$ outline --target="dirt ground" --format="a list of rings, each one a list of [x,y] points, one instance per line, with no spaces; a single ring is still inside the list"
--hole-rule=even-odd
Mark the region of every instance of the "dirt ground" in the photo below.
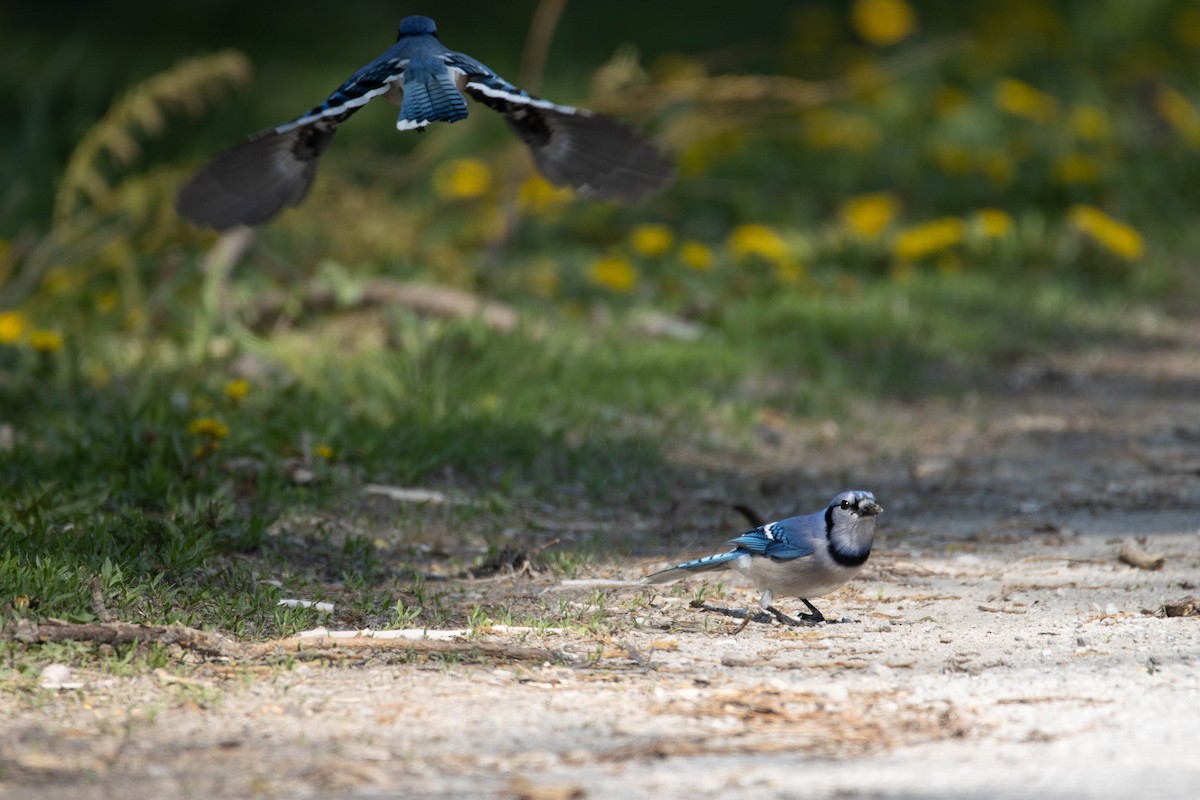
[[[456,662],[359,656],[282,666],[215,661],[128,678],[78,671],[57,678],[71,688],[42,688],[0,710],[0,798],[334,797],[665,798],[779,797],[898,798],[1200,798],[1200,616],[1163,616],[1192,610],[1182,599],[1200,592],[1200,326],[1148,330],[1144,339],[1024,362],[977,397],[887,406],[862,430],[821,429],[804,440],[804,471],[783,430],[761,478],[829,496],[850,484],[875,491],[885,507],[875,553],[860,579],[816,604],[827,614],[859,621],[800,629],[758,622],[734,638],[735,618],[691,605],[698,581],[682,592],[623,583],[604,585],[604,614],[635,616],[620,634],[600,639],[577,632],[494,630],[484,641],[552,649],[556,660],[463,659]],[[592,603],[598,587],[534,575],[494,582],[491,590],[519,600],[545,592],[566,602]],[[663,560],[627,560],[598,565],[586,578],[632,581]],[[756,596],[727,575],[723,596],[713,581],[709,607],[742,608]],[[1117,557],[1128,542],[1164,559],[1159,570],[1133,567]]]

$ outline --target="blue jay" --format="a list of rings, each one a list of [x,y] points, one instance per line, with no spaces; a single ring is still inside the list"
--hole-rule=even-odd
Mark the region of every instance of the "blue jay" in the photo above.
[[[759,606],[787,625],[801,624],[772,607],[775,596],[798,596],[812,613],[800,616],[804,622],[817,623],[826,619],[808,599],[830,593],[854,577],[866,562],[872,547],[876,518],[883,510],[872,493],[864,491],[845,491],[835,497],[824,511],[766,524],[730,540],[733,550],[682,563],[645,577],[647,583],[666,583],[693,573],[732,568],[748,577],[762,593]],[[736,633],[740,633],[752,617],[748,611]]]
[[[314,178],[317,159],[329,145],[339,125],[373,98],[383,96],[400,105],[397,129],[421,131],[432,122],[456,122],[469,114],[463,93],[503,115],[509,127],[530,149],[534,162],[550,182],[570,186],[584,196],[634,201],[664,189],[674,178],[674,168],[658,150],[630,128],[612,118],[537,98],[510,84],[482,63],[442,46],[432,18],[411,15],[401,22],[396,43],[345,81],[327,100],[291,122],[257,133],[211,161],[182,190],[177,202],[178,213],[196,223],[223,230],[239,224],[258,225],[302,201]]]

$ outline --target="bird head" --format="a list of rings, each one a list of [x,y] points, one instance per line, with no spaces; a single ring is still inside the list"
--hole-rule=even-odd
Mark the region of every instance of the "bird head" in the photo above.
[[[417,15],[405,17],[400,23],[398,35],[398,40],[406,36],[415,35],[430,35],[437,36],[437,31],[435,22],[429,17]]]
[[[871,492],[859,490],[851,490],[840,493],[832,500],[828,508],[827,514],[831,517],[833,522],[859,523],[868,519],[872,520],[884,510]]]

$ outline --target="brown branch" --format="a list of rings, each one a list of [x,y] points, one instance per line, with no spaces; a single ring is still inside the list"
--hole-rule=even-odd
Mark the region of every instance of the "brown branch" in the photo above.
[[[39,623],[20,619],[4,630],[5,635],[15,641],[30,643],[75,642],[114,645],[136,643],[173,644],[208,656],[232,658],[244,661],[265,660],[302,655],[306,657],[335,657],[351,651],[357,653],[405,653],[432,656],[449,654],[515,661],[558,662],[571,660],[567,654],[549,649],[497,642],[450,641],[426,639],[388,639],[368,637],[297,637],[254,643],[242,643],[216,632],[204,631],[179,625],[145,625],[122,622],[92,623],[71,623],[53,619]]]
[[[1139,569],[1155,571],[1163,568],[1166,560],[1165,556],[1151,554],[1141,549],[1138,545],[1131,541],[1127,541],[1122,544],[1118,555],[1119,561]]]
[[[518,76],[522,87],[534,94],[539,90],[549,48],[559,21],[564,10],[567,0],[541,0],[535,11],[525,45]]]
[[[375,279],[367,282],[363,287],[360,298],[350,307],[365,308],[392,305],[401,305],[423,314],[452,318],[476,317],[488,328],[504,332],[513,330],[517,324],[517,314],[510,306],[481,298],[475,295],[449,287],[400,282],[387,279]],[[274,323],[278,317],[286,313],[294,299],[284,292],[273,292],[260,297],[249,309],[248,327],[258,329]],[[304,314],[315,314],[338,308],[338,299],[330,288],[312,286],[305,289],[299,300]]]
[[[90,623],[71,623],[58,620],[49,620],[39,623],[19,619],[4,631],[12,640],[30,643],[45,643],[71,641],[115,645],[138,642],[145,643],[173,644],[211,656],[236,656],[241,654],[242,645],[218,633],[200,630],[178,625],[145,625],[122,622]]]

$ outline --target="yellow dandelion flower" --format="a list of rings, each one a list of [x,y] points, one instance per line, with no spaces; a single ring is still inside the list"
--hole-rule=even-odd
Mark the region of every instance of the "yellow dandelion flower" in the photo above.
[[[792,285],[796,285],[802,282],[805,272],[803,265],[794,260],[785,260],[787,261],[776,262],[773,266],[773,272],[775,280],[781,284]]]
[[[979,229],[986,238],[1001,238],[1007,236],[1013,226],[1013,219],[1008,213],[1000,209],[992,208],[984,208],[976,212],[975,219]]]
[[[1138,231],[1128,224],[1113,218],[1097,208],[1085,205],[1076,205],[1069,211],[1069,217],[1074,226],[1094,241],[1112,253],[1127,260],[1138,260],[1144,255],[1145,247],[1144,239]]]
[[[710,248],[702,242],[691,240],[687,240],[680,245],[679,256],[682,262],[691,269],[698,271],[706,271],[712,268],[713,260],[713,254]]]
[[[96,296],[96,310],[102,314],[107,314],[115,310],[119,302],[119,293],[115,291],[105,291]]]
[[[538,260],[529,267],[526,274],[526,280],[531,291],[538,296],[552,299],[560,295],[562,282],[558,266],[554,260],[547,258]]]
[[[994,98],[997,106],[1002,110],[1013,115],[1023,117],[1037,122],[1046,123],[1053,121],[1058,113],[1058,100],[1051,95],[1042,91],[1023,81],[1007,78],[999,81],[996,86]]]
[[[966,232],[966,223],[958,217],[945,217],[926,222],[906,229],[899,233],[893,243],[893,253],[900,261],[915,261],[944,251],[959,244],[964,240]]]
[[[783,263],[787,258],[787,248],[785,242],[775,230],[763,224],[751,223],[737,226],[729,235],[727,245],[736,258],[759,257],[775,263]]]
[[[971,97],[963,90],[954,86],[944,85],[939,87],[934,96],[934,111],[939,117],[946,118],[952,116],[969,105]]]
[[[29,345],[39,353],[50,354],[60,351],[64,345],[64,338],[62,334],[56,331],[36,329],[30,332],[29,337]]]
[[[946,277],[952,277],[962,273],[963,265],[962,259],[955,253],[950,252],[945,252],[938,256],[936,263],[938,273]]]
[[[629,239],[630,246],[633,251],[645,257],[652,258],[660,257],[669,251],[674,243],[674,233],[668,226],[660,224],[642,224],[635,227],[631,232]]]
[[[841,218],[843,223],[854,235],[866,239],[874,239],[894,221],[900,209],[899,201],[890,193],[873,193],[850,198],[841,209]]]
[[[894,282],[901,284],[907,284],[912,282],[916,276],[916,267],[912,262],[906,261],[901,261],[893,264],[889,271],[889,275]]]
[[[333,447],[325,443],[316,445],[313,449],[313,455],[324,460],[329,460],[333,458],[334,452]]]
[[[210,417],[203,417],[192,420],[187,427],[188,432],[194,436],[217,440],[226,438],[229,434],[229,429],[227,425],[217,419]]]
[[[877,123],[866,116],[827,109],[819,109],[808,114],[805,119],[803,130],[803,137],[806,144],[814,149],[823,150],[844,150],[852,152],[866,152],[875,149],[882,139],[882,133]]]
[[[931,145],[930,155],[936,168],[943,172],[953,175],[963,175],[971,172],[975,164],[975,159],[971,151],[964,146],[948,142],[936,142]]]
[[[906,0],[855,0],[851,10],[851,23],[858,35],[868,43],[879,46],[886,46],[894,44],[912,35],[917,28],[917,18],[913,9]]]
[[[528,214],[541,214],[568,201],[572,195],[571,189],[561,187],[556,187],[539,175],[533,175],[522,183],[518,190],[518,204],[521,211]]]
[[[236,379],[227,382],[224,386],[224,394],[230,399],[235,402],[240,402],[246,397],[250,389],[250,384],[247,380],[241,379]]]
[[[1099,179],[1101,171],[1101,165],[1094,157],[1084,154],[1075,153],[1061,157],[1052,165],[1052,175],[1057,182],[1064,185],[1093,184]]]
[[[434,189],[438,196],[446,200],[474,199],[486,195],[493,186],[493,173],[491,167],[482,160],[474,158],[458,158],[442,164],[434,171],[433,180]]]
[[[1194,8],[1181,8],[1176,11],[1170,27],[1176,39],[1182,44],[1192,47],[1200,48],[1200,9]]]
[[[1077,104],[1070,109],[1069,124],[1073,134],[1079,141],[1096,142],[1108,139],[1111,131],[1111,125],[1108,115],[1102,108],[1089,104]]]
[[[741,131],[727,130],[696,140],[678,153],[676,159],[678,168],[681,175],[696,175],[705,173],[716,163],[742,150],[745,143],[745,136]]]
[[[999,187],[1007,186],[1012,183],[1016,173],[1016,165],[1009,154],[1001,150],[996,150],[981,154],[978,159],[980,171],[991,180],[993,184]]]
[[[1193,145],[1200,145],[1200,113],[1189,99],[1177,90],[1169,86],[1163,86],[1158,89],[1154,99],[1155,108],[1161,117]]]
[[[64,265],[56,265],[49,268],[46,272],[42,282],[43,289],[49,294],[56,295],[65,294],[80,284],[80,276]]]
[[[28,324],[25,315],[19,311],[0,312],[0,344],[11,344],[19,341],[24,334]]]
[[[637,271],[627,259],[617,256],[607,256],[599,259],[592,264],[589,273],[590,278],[594,283],[619,293],[629,293],[636,287],[639,277]]]

